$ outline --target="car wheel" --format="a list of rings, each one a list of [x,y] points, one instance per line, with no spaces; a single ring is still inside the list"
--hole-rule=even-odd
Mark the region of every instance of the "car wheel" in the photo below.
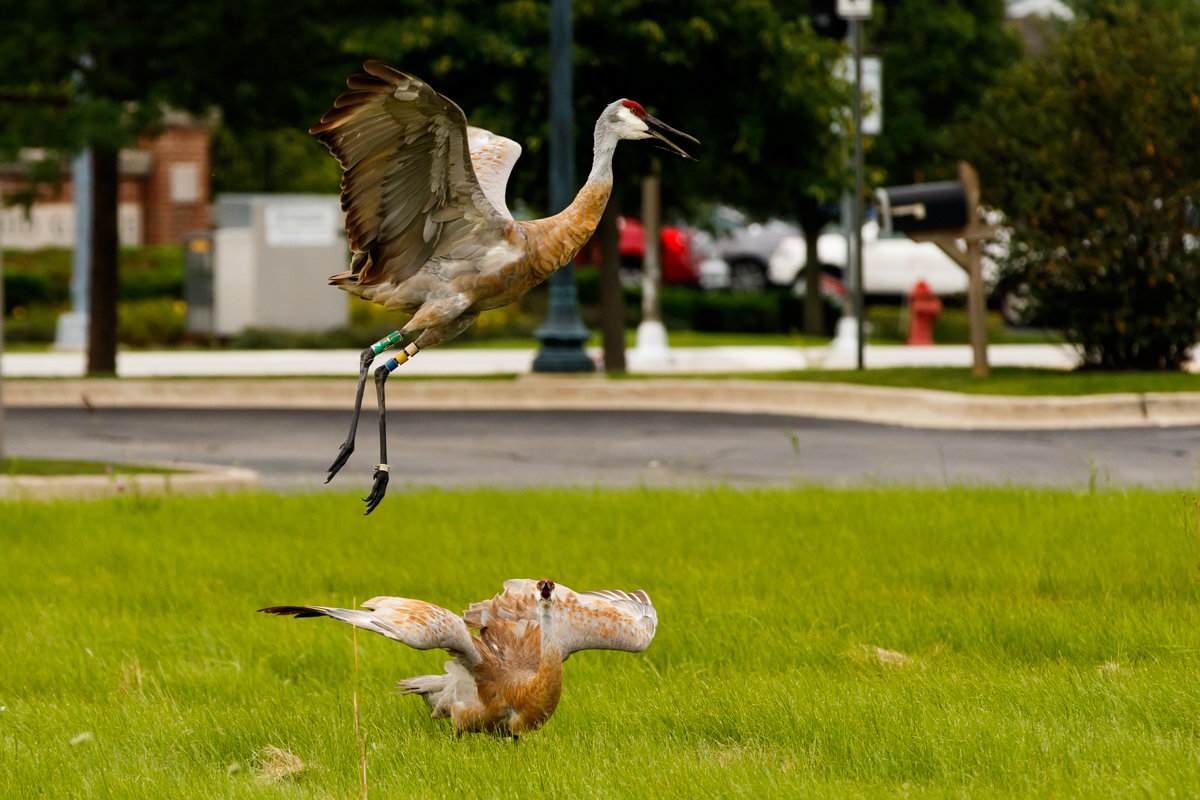
[[[745,293],[760,292],[766,289],[768,285],[766,271],[763,265],[753,260],[744,259],[732,262],[729,268],[730,290],[735,293]]]

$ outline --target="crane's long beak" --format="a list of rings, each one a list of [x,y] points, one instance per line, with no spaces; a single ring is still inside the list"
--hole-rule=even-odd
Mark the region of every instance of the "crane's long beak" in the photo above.
[[[700,145],[699,140],[668,125],[650,115],[646,115],[644,119],[648,126],[649,135],[665,143],[672,151],[689,160],[697,160],[663,134],[668,133],[691,141]]]

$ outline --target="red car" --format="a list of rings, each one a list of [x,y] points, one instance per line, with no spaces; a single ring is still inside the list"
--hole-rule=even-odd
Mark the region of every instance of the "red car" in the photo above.
[[[700,274],[699,259],[693,251],[691,233],[685,229],[672,227],[662,227],[660,234],[660,255],[664,285],[695,287],[700,285]],[[642,268],[645,252],[645,237],[643,225],[637,219],[620,217],[618,221],[621,282],[628,288],[640,288],[642,277]],[[598,238],[594,238],[579,256],[578,262],[600,268],[601,258]]]

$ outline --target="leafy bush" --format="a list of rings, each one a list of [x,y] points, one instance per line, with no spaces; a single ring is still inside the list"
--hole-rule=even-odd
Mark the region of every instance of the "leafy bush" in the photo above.
[[[38,304],[60,304],[68,302],[71,273],[71,254],[70,250],[46,248],[32,251],[7,250],[3,252],[3,269],[5,313],[10,315],[16,307],[27,307]]]
[[[1197,203],[1200,192],[1200,72],[1200,11],[1186,0],[1146,3],[1129,0],[1098,0],[1087,5],[1091,12],[1061,31],[1045,53],[1017,65],[987,94],[963,144],[981,174],[984,200],[1005,212],[1012,229],[1010,249],[1001,269],[1004,281],[1023,287],[1033,319],[1062,329],[1066,340],[1079,348],[1087,366],[1108,368],[1178,369],[1200,337],[1200,251],[1195,241]]]
[[[55,341],[58,311],[45,307],[35,306],[29,309],[21,307],[19,312],[4,319],[4,331],[5,341],[11,343],[49,343]]]
[[[784,333],[804,329],[803,300],[786,291],[771,291],[747,294],[733,294],[725,292],[704,292],[689,288],[666,286],[661,293],[661,308],[664,326],[670,330],[692,330],[708,332]],[[599,328],[599,276],[596,270],[584,269],[577,272],[582,317],[587,326]],[[641,289],[625,289],[624,293],[626,327],[635,327],[641,319]],[[825,315],[826,333],[831,336],[841,311],[827,302]]]
[[[140,347],[181,344],[185,339],[186,307],[182,301],[167,299],[123,301],[118,306],[118,341],[122,344]]]
[[[9,315],[16,307],[27,307],[40,304],[59,305],[69,303],[72,255],[70,250],[52,248],[30,251],[5,251],[3,255],[5,311]],[[120,258],[120,300],[142,300],[158,298],[182,299],[184,278],[183,249],[176,244],[121,249]]]
[[[161,245],[123,249],[120,258],[120,300],[172,299],[182,301],[185,271],[183,247],[176,245]]]

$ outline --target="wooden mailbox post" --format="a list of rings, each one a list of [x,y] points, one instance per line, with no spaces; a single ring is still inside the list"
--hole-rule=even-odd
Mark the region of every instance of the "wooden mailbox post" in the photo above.
[[[977,172],[964,160],[958,164],[959,181],[880,189],[877,193],[880,203],[880,222],[883,229],[903,232],[916,242],[933,242],[968,273],[968,314],[970,339],[973,352],[973,375],[986,378],[989,373],[987,352],[986,299],[982,270],[982,242],[995,236],[997,227],[984,223],[979,216],[979,182]]]

